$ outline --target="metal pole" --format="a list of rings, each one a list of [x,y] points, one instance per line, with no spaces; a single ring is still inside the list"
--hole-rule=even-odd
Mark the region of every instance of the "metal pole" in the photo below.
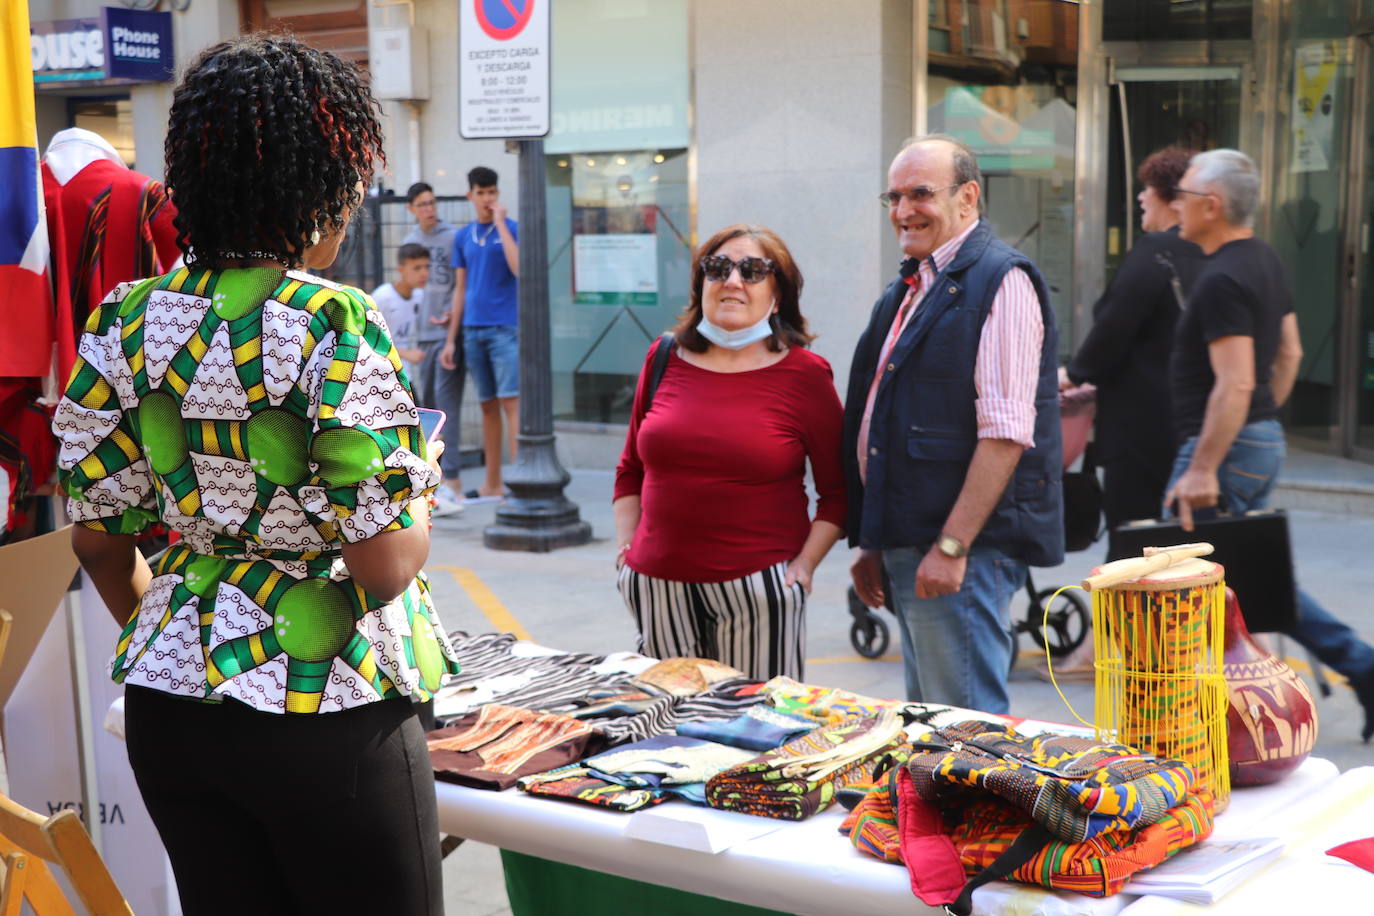
[[[520,274],[518,287],[520,378],[518,457],[504,479],[510,493],[496,509],[494,524],[484,530],[484,543],[488,548],[540,552],[587,543],[591,537],[591,525],[580,519],[579,508],[562,493],[570,477],[557,458],[553,428],[544,160],[542,139],[519,140],[519,176]]]

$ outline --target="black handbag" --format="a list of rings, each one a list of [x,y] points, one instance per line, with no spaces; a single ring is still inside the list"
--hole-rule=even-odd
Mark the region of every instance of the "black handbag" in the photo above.
[[[1062,477],[1062,492],[1064,523],[1065,551],[1072,552],[1084,550],[1099,539],[1102,529],[1102,509],[1103,495],[1093,455],[1093,447],[1090,443],[1084,453],[1081,470],[1074,472],[1065,472]]]
[[[1109,536],[1109,556],[1112,560],[1141,555],[1145,547],[1200,542],[1212,543],[1216,551],[1207,558],[1223,565],[1225,584],[1235,591],[1247,628],[1252,632],[1278,632],[1291,630],[1299,617],[1287,515],[1280,509],[1250,511],[1240,515],[1218,514],[1211,518],[1195,519],[1194,532],[1185,532],[1176,520],[1127,522],[1115,528]]]

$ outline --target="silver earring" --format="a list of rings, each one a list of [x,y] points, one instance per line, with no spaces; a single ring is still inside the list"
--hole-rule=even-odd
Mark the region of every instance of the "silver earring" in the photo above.
[[[318,245],[321,239],[321,231],[317,228],[312,231],[310,242],[312,246]]]

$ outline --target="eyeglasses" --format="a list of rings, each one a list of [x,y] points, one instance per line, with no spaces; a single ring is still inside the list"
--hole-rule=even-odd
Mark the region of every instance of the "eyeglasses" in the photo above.
[[[411,204],[412,207],[416,209],[428,209],[437,207],[437,201],[432,199],[431,200],[421,201],[416,201]]]
[[[919,185],[904,191],[891,190],[883,192],[879,195],[879,201],[886,208],[896,207],[900,201],[904,198],[910,203],[918,205],[926,203],[933,199],[938,192],[958,188],[968,182],[959,182],[949,186],[938,188],[933,188],[923,185]]]
[[[1178,186],[1175,186],[1170,189],[1175,194],[1186,194],[1204,197],[1213,195],[1213,192],[1192,190]]]
[[[702,268],[706,279],[716,282],[726,282],[735,268],[739,268],[741,278],[744,282],[752,284],[758,283],[772,275],[775,269],[775,263],[769,258],[747,257],[735,262],[727,256],[717,254],[706,257],[702,262]]]

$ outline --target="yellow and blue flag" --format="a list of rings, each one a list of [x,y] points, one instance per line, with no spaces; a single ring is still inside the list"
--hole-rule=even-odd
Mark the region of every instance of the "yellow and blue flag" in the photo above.
[[[36,131],[33,73],[31,67],[28,8],[25,0],[0,0],[0,327],[0,376],[47,376],[51,362],[52,308],[48,278],[49,244],[44,215]]]

